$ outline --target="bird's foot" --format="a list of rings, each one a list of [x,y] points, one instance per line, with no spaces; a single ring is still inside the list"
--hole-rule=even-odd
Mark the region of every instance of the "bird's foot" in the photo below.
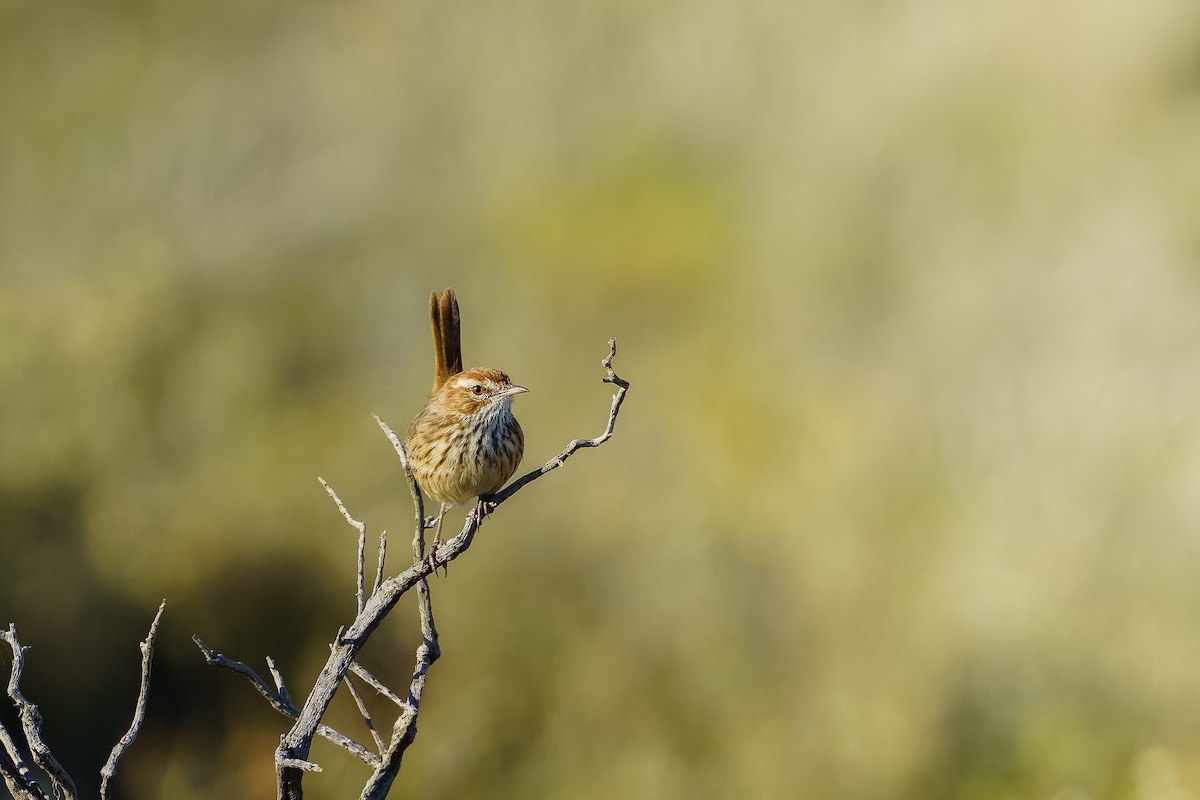
[[[438,548],[444,543],[439,540],[435,540],[426,553],[425,559],[435,577],[436,577],[439,569],[441,569],[444,577],[448,576],[448,561],[443,562],[438,560]]]
[[[482,496],[478,498],[475,508],[476,517],[479,523],[492,513],[496,506],[492,499],[491,494],[486,497]]]

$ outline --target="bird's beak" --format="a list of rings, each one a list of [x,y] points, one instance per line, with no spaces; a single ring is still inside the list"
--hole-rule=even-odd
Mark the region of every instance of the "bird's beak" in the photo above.
[[[530,391],[525,387],[517,385],[512,385],[507,388],[497,393],[497,396],[502,397],[508,397],[523,393]]]

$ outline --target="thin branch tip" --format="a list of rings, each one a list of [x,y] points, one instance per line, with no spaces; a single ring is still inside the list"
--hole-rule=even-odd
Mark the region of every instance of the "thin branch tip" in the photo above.
[[[201,652],[207,663],[213,663],[213,659],[215,655],[215,651],[200,638],[196,633],[191,636],[193,642]]]
[[[146,638],[138,645],[142,655],[141,674],[138,696],[135,705],[134,716],[129,728],[113,748],[107,761],[100,771],[101,778],[100,797],[104,800],[108,797],[108,782],[115,774],[118,763],[137,738],[144,722],[149,691],[153,651],[161,619],[166,607],[166,598],[161,601]]]

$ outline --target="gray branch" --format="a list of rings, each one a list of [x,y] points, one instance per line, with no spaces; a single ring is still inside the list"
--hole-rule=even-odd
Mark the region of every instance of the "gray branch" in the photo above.
[[[8,631],[0,631],[0,638],[9,644],[13,655],[13,660],[7,692],[18,711],[24,736],[34,763],[49,775],[56,795],[64,800],[74,800],[78,795],[73,780],[53,755],[41,736],[40,730],[42,719],[36,705],[28,701],[20,691],[19,682],[24,666],[24,654],[28,648],[19,644],[14,625],[10,623]]]
[[[279,687],[278,691],[273,690],[252,668],[242,662],[233,660],[217,652],[197,636],[192,636],[193,640],[203,655],[208,664],[223,667],[247,678],[251,684],[276,710],[294,720],[299,716],[299,710],[294,706],[272,661],[268,662]],[[379,756],[364,746],[326,725],[319,724],[316,733],[351,753],[369,765],[374,766],[379,763]]]
[[[276,686],[276,690],[281,700],[289,706],[295,706],[287,689],[281,673],[278,668],[273,658],[268,656],[265,660]]]
[[[378,551],[377,564],[377,569],[372,590],[372,594],[377,593],[385,577],[385,567],[387,548],[387,532],[385,530],[381,532]]]
[[[0,759],[0,775],[9,791],[16,800],[47,800],[46,795],[26,765],[8,730],[0,724]]]
[[[33,762],[50,776],[56,798],[71,800],[77,797],[77,790],[71,777],[53,755],[41,736],[40,730],[42,719],[37,707],[26,699],[18,687],[24,667],[24,655],[28,648],[19,643],[14,625],[10,624],[7,631],[0,631],[0,639],[9,645],[14,657],[6,690],[18,711],[25,740]],[[144,722],[149,689],[153,650],[160,621],[165,608],[165,599],[160,605],[145,640],[139,644],[142,656],[139,692],[131,725],[115,746],[101,772],[100,798],[107,800],[109,780],[114,776],[118,763],[134,742]],[[46,800],[46,794],[25,763],[9,731],[0,724],[0,776],[11,794],[19,800]]]
[[[379,591],[367,600],[364,610],[337,641],[304,706],[295,717],[296,721],[293,727],[283,738],[277,752],[276,761],[279,779],[279,798],[302,798],[301,772],[289,764],[294,760],[306,761],[315,732],[347,670],[370,636],[402,596],[430,572],[430,562],[422,560],[400,575],[385,580]]]
[[[115,773],[119,761],[134,742],[144,722],[149,687],[154,644],[156,639],[159,623],[165,608],[166,602],[164,598],[153,620],[146,638],[139,646],[142,655],[140,688],[135,707],[134,717],[129,729],[114,747],[106,763],[100,772],[101,776],[100,800],[108,800],[108,783]]]
[[[407,702],[368,671],[357,662],[352,662],[350,666],[350,671],[359,677],[378,692],[402,708],[407,707]]]
[[[616,355],[616,339],[609,339],[610,354],[600,362],[608,374],[601,381],[618,386],[611,405],[607,426],[601,435],[592,439],[578,439],[571,441],[563,451],[539,468],[526,473],[499,492],[488,503],[489,509],[493,510],[531,482],[553,470],[563,466],[567,459],[580,449],[597,447],[608,441],[612,437],[619,412],[629,386],[628,382],[618,376],[611,365]]]
[[[323,478],[318,477],[318,480],[332,499],[347,522],[358,531],[357,576],[357,592],[356,596],[357,602],[357,613],[361,615],[365,602],[365,557],[366,535],[366,524],[353,518],[336,493]]]
[[[384,750],[384,744],[374,724],[374,722],[365,704],[351,680],[349,675],[345,675],[343,680],[357,707],[358,708],[371,735],[376,744],[377,750],[381,752]]]
[[[387,795],[400,768],[404,753],[415,739],[417,731],[416,724],[423,692],[429,667],[441,656],[440,646],[432,612],[428,581],[422,580],[418,585],[418,602],[423,640],[417,651],[417,662],[410,685],[408,702],[394,724],[389,747],[383,754],[382,762],[375,770],[360,796],[360,800],[383,800]]]
[[[414,503],[414,537],[412,546],[414,562],[420,561],[423,557],[425,548],[424,530],[432,526],[424,516],[423,496],[412,472],[409,458],[406,450],[402,442],[389,426],[376,415],[371,414],[393,446],[400,460]]]

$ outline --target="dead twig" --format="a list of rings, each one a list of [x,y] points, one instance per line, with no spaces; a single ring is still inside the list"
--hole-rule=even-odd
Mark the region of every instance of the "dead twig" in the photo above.
[[[580,449],[597,447],[608,441],[612,437],[619,412],[629,386],[628,382],[618,376],[611,365],[616,355],[616,339],[609,339],[610,353],[601,362],[607,373],[601,381],[618,386],[611,405],[608,422],[604,431],[600,436],[590,439],[574,439],[555,457],[537,469],[532,470],[511,483],[493,497],[489,503],[489,508],[493,510],[530,483],[551,471],[563,466],[568,458]]]
[[[292,703],[280,676],[272,661],[268,658],[268,663],[279,687],[278,691],[273,690],[252,668],[242,662],[231,659],[216,651],[197,636],[192,636],[193,641],[200,650],[208,664],[225,668],[245,677],[258,692],[278,711],[294,720],[299,716],[299,710]],[[319,724],[315,733],[338,745],[369,765],[374,766],[379,762],[379,757],[364,746],[326,725]]]
[[[20,645],[14,625],[10,623],[8,631],[0,631],[0,638],[10,646],[13,658],[7,692],[17,709],[23,733],[33,762],[49,776],[57,796],[63,800],[74,800],[77,796],[77,791],[73,780],[54,756],[42,738],[40,731],[42,720],[38,707],[27,700],[20,690],[19,683],[24,667],[24,654],[30,648]]]
[[[138,697],[135,706],[134,717],[130,727],[114,747],[107,762],[100,771],[101,779],[100,796],[102,800],[106,800],[108,796],[108,782],[114,775],[119,761],[135,740],[144,722],[149,689],[153,651],[159,625],[166,603],[165,598],[160,605],[150,627],[147,637],[139,646],[142,655],[141,668],[141,677]]]
[[[336,493],[323,478],[318,476],[318,480],[332,499],[347,522],[358,531],[357,571],[356,584],[357,613],[361,615],[365,602],[365,564],[366,524],[353,518]]]
[[[387,751],[382,754],[382,762],[376,768],[360,796],[361,800],[382,800],[386,797],[401,766],[403,755],[415,739],[417,731],[416,724],[423,692],[429,668],[440,657],[441,652],[432,612],[428,581],[422,580],[418,585],[418,603],[423,640],[417,651],[417,658],[410,686],[408,701],[394,724],[391,739]]]
[[[424,516],[423,496],[412,472],[409,458],[406,450],[402,442],[389,426],[376,415],[372,414],[373,418],[392,444],[400,460],[414,504],[414,536],[412,544],[414,563],[423,559],[425,547],[424,530],[432,526]]]
[[[407,706],[407,702],[368,671],[357,662],[352,662],[349,668],[351,672],[359,677],[379,693],[383,695],[394,703],[403,708]]]
[[[11,795],[18,800],[47,800],[46,795],[25,763],[20,752],[7,729],[0,723],[0,777],[2,777]]]

